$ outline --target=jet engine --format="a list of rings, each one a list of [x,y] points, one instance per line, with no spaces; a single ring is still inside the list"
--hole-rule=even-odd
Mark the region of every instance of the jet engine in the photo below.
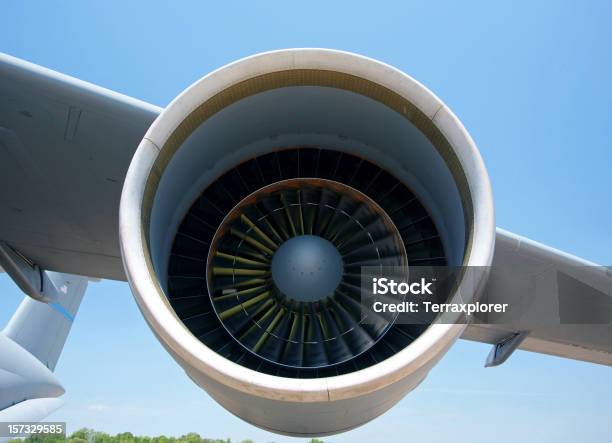
[[[191,378],[226,409],[250,423],[276,433],[299,436],[324,436],[353,429],[382,414],[418,385],[462,333],[465,324],[434,320],[431,324],[398,324],[386,319],[364,323],[360,317],[359,280],[361,266],[490,266],[495,235],[491,187],[486,170],[475,144],[455,115],[431,92],[409,76],[386,64],[350,53],[318,49],[292,49],[259,54],[233,63],[206,75],[174,99],[152,124],[134,155],[124,184],[120,209],[120,241],[126,274],[140,310],[157,338]],[[476,297],[487,276],[480,274],[470,293],[462,292],[463,301]]]

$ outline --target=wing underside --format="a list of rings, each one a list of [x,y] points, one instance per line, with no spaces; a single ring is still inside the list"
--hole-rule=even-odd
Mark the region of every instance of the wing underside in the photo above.
[[[119,250],[117,228],[119,200],[124,177],[134,152],[147,129],[161,110],[157,107],[0,53],[0,190],[0,238],[42,268],[52,270],[112,279],[124,279]]]
[[[486,292],[509,301],[518,300],[529,307],[527,314],[532,317],[525,319],[525,315],[514,324],[494,323],[469,325],[461,338],[496,345],[516,334],[523,333],[525,337],[518,349],[607,365],[612,365],[612,307],[612,273],[609,268],[596,265],[500,229],[498,228],[493,266]]]

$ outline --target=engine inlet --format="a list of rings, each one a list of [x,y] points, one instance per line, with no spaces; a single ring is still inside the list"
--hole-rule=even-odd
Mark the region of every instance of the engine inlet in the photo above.
[[[372,364],[408,344],[418,336],[423,325],[396,325],[393,317],[363,311],[361,304],[361,268],[377,266],[440,265],[446,263],[442,245],[433,221],[415,196],[395,177],[368,161],[346,153],[313,148],[280,150],[248,161],[229,171],[205,190],[186,216],[176,236],[169,268],[169,298],[178,315],[201,341],[241,364],[295,377],[311,377],[328,370],[333,374]]]

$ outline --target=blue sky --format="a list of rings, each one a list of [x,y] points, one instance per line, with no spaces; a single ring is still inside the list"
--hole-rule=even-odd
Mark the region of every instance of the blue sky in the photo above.
[[[602,264],[612,265],[612,206],[611,202],[612,144],[609,127],[612,120],[612,3],[603,1],[552,1],[474,2],[265,2],[135,2],[38,2],[10,1],[2,4],[1,51],[161,106],[198,78],[225,63],[260,51],[291,47],[328,47],[357,52],[397,66],[426,85],[453,109],[473,136],[482,153],[493,184],[498,226]],[[333,442],[372,441],[488,441],[608,441],[612,414],[610,368],[521,352],[499,368],[483,369],[488,346],[460,341],[419,388],[386,415],[355,431],[325,439]],[[192,383],[160,346],[142,319],[125,283],[105,281],[90,286],[56,372],[67,388],[66,406],[51,417],[67,421],[70,430],[86,426],[110,432],[129,431],[142,434],[178,434],[194,431],[208,437],[251,438],[258,442],[293,440],[258,430],[227,413]],[[0,277],[0,325],[6,322],[23,297],[4,273]]]

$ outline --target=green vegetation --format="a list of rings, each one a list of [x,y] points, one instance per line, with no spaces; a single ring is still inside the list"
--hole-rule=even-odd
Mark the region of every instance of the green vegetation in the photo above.
[[[99,432],[88,429],[81,429],[66,437],[61,437],[50,435],[34,435],[27,438],[21,439],[10,440],[9,443],[231,443],[231,439],[212,439],[202,438],[198,433],[189,433],[179,437],[155,436],[156,437],[142,436],[136,436],[129,432],[121,433],[114,435],[110,435],[103,432]],[[320,439],[312,439],[308,443],[325,443]],[[237,443],[255,443],[251,440],[244,440]]]

